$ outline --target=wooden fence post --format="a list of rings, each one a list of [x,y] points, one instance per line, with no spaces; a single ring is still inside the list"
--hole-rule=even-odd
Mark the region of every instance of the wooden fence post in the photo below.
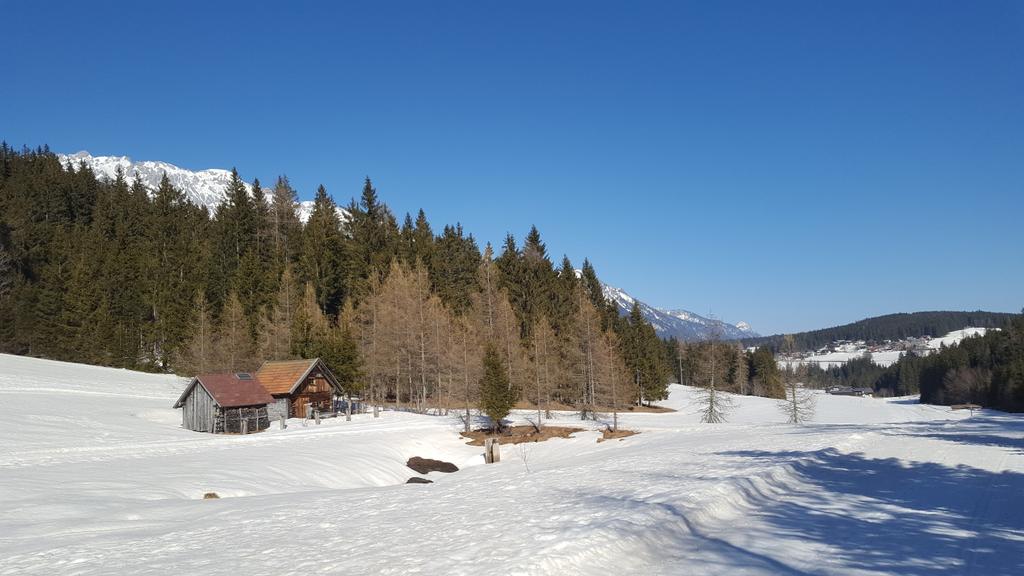
[[[280,429],[286,429],[287,427],[286,421],[286,417],[282,414],[279,419],[280,423]]]
[[[496,463],[500,461],[500,444],[497,438],[486,438],[484,443],[485,453],[485,463]]]

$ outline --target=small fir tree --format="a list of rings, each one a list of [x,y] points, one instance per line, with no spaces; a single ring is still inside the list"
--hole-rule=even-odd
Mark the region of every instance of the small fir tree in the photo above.
[[[494,431],[500,431],[503,419],[508,415],[515,402],[515,392],[510,385],[504,364],[494,344],[488,344],[485,349],[483,361],[483,373],[480,383],[480,392],[481,410],[490,418]]]

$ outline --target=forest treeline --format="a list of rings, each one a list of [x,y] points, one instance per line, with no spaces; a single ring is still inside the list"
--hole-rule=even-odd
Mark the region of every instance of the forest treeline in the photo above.
[[[325,358],[349,391],[408,405],[477,406],[481,399],[486,360],[501,363],[505,401],[521,399],[541,405],[570,405],[590,412],[597,407],[663,399],[672,370],[670,352],[638,311],[623,317],[604,299],[594,267],[584,260],[579,274],[567,257],[554,264],[536,228],[531,229],[520,246],[510,234],[498,252],[483,248],[456,223],[436,233],[422,211],[399,222],[367,177],[358,200],[348,202],[342,214],[323,186],[317,190],[311,215],[303,224],[297,214],[297,193],[283,176],[266,192],[256,180],[251,195],[233,170],[226,200],[212,213],[189,202],[165,177],[155,191],[120,175],[112,181],[100,180],[86,165],[63,165],[47,148],[15,151],[5,144],[0,149],[0,351],[133,369],[181,373],[254,369],[264,360],[319,356]]]
[[[703,388],[714,386],[718,391],[780,399],[785,396],[784,382],[786,374],[779,367],[774,355],[768,347],[761,347],[754,350],[747,350],[736,341],[723,341],[712,337],[706,340],[697,342],[683,342],[672,339],[666,341],[667,353],[673,360],[673,370],[678,381],[685,385]]]
[[[797,351],[813,351],[839,340],[864,341],[871,343],[927,336],[939,337],[953,331],[969,327],[994,328],[1002,327],[1014,314],[978,311],[974,312],[946,311],[928,311],[922,312],[890,314],[866,319],[840,326],[788,335],[777,335],[743,339],[745,346],[767,346],[776,352],[780,350],[786,338],[791,336]]]
[[[281,176],[267,192],[257,180],[251,193],[235,171],[224,202],[212,213],[191,203],[165,178],[154,191],[121,175],[111,181],[99,179],[86,165],[63,165],[48,149],[18,150],[0,144],[0,351],[123,368],[191,374],[209,371],[252,370],[265,360],[323,356],[349,392],[417,408],[497,406],[497,414],[519,400],[544,408],[574,407],[583,414],[666,398],[669,380],[740,394],[784,398],[787,373],[778,369],[770,344],[749,352],[734,342],[683,343],[659,339],[638,308],[623,316],[604,296],[594,267],[585,260],[578,271],[566,256],[554,263],[535,227],[519,243],[510,234],[496,253],[489,245],[482,247],[456,223],[435,232],[422,210],[400,222],[366,179],[360,195],[341,210],[321,185],[306,223],[297,216],[297,191]],[[940,403],[971,401],[1015,411],[1024,408],[1024,332],[1018,319],[1005,328],[923,358],[906,357],[888,370],[857,360],[832,371],[809,370],[811,381],[869,386],[895,394],[922,393],[922,401]],[[845,327],[794,335],[786,345],[792,349],[815,347],[833,339],[887,339],[946,332],[964,326],[1002,326],[1011,315],[980,313],[922,313],[882,317],[853,324],[872,327],[867,331]]]
[[[852,360],[838,367],[823,369],[813,366],[808,369],[809,380],[818,386],[843,385],[869,387],[886,396],[900,396],[920,393],[921,403],[948,405],[970,403],[1012,412],[1024,412],[1024,315],[1007,315],[1011,318],[998,330],[988,330],[985,335],[966,338],[958,344],[942,348],[935,353],[924,356],[906,354],[890,367],[877,366],[867,357]]]

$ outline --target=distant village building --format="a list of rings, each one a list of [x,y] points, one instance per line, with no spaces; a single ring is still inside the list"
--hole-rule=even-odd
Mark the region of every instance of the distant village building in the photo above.
[[[248,433],[260,431],[269,427],[268,404],[275,401],[260,384],[248,373],[228,373],[224,374],[205,374],[194,376],[175,404],[174,408],[182,408],[182,426],[190,430],[214,433]]]
[[[827,389],[827,393],[831,395],[855,396],[862,397],[873,397],[874,393],[873,389],[869,387],[858,387],[838,386]]]
[[[930,339],[926,337],[927,338],[911,339],[908,343],[908,350],[911,355],[922,357],[927,356],[935,352],[935,349],[930,346]]]
[[[320,358],[285,361],[269,361],[264,363],[255,374],[256,379],[273,398],[269,407],[270,417],[275,420],[283,416],[287,417],[304,418],[312,416],[311,410],[326,412],[333,411],[334,396],[342,394],[342,389],[336,378]]]

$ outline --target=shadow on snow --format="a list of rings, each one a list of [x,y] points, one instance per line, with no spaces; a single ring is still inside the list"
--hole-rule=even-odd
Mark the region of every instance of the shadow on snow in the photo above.
[[[750,487],[741,488],[754,516],[766,522],[772,535],[830,546],[832,553],[822,560],[827,572],[855,569],[913,575],[938,574],[972,574],[999,575],[1024,574],[1024,475],[1011,472],[996,473],[966,466],[949,467],[933,463],[918,463],[889,459],[869,459],[860,454],[843,454],[831,449],[815,452],[731,451],[722,455],[790,465],[797,476],[796,487],[789,481],[781,482],[766,493]]]

